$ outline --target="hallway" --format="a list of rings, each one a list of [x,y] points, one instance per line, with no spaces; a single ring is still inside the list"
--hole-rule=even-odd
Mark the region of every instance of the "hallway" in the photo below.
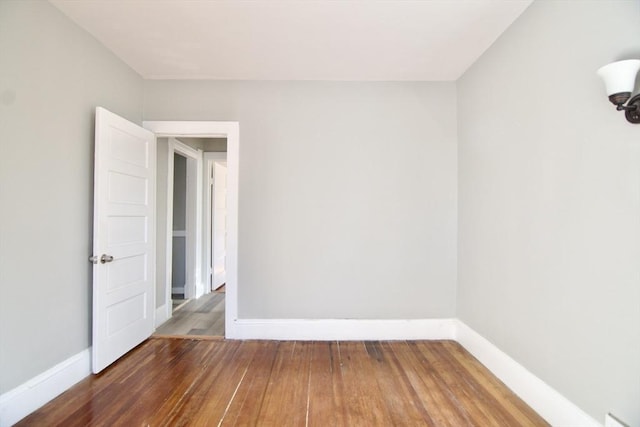
[[[225,292],[212,292],[197,299],[188,301],[174,312],[172,318],[160,326],[156,331],[154,336],[158,337],[194,335],[203,336],[224,337]]]

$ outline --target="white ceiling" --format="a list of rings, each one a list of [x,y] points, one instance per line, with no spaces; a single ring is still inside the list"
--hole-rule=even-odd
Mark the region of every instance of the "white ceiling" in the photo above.
[[[313,80],[390,81],[455,81],[530,4],[531,0],[196,0],[49,0],[59,9],[100,41],[145,78],[152,79]]]

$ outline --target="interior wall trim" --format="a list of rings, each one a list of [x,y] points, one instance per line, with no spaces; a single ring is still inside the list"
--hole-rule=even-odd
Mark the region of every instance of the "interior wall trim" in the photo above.
[[[441,319],[384,320],[380,319],[363,320],[359,319],[237,319],[233,339],[297,340],[314,340],[321,341],[344,340],[425,340],[454,339],[455,319],[446,318]]]
[[[523,400],[548,422],[554,426],[602,427],[602,424],[597,421],[557,391],[524,367],[485,338],[461,321],[456,319],[455,334],[454,339],[459,343]]]
[[[0,396],[0,427],[7,427],[11,426],[32,412],[36,410],[91,374],[91,348],[87,348],[24,383]]]
[[[155,313],[155,328],[157,328],[169,319],[169,314],[171,312],[167,309],[167,305],[163,304],[162,306],[156,308]]]

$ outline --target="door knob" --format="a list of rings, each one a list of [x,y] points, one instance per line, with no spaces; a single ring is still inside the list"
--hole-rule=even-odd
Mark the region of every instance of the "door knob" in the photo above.
[[[114,257],[110,255],[103,254],[100,258],[100,262],[103,264],[105,263],[112,262],[114,259]]]

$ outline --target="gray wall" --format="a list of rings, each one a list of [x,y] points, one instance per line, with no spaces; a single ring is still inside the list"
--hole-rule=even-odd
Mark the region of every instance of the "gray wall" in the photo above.
[[[87,259],[91,252],[94,114],[96,105],[103,106],[135,122],[141,123],[142,99],[142,81],[135,73],[47,2],[2,0],[0,4],[0,209],[0,394],[7,391],[90,346],[91,266]]]
[[[172,242],[172,261],[171,279],[172,289],[176,288],[176,293],[180,294],[184,294],[186,281],[186,237],[173,237]]]
[[[239,315],[244,318],[428,318],[449,317],[455,314],[456,248],[456,126],[455,85],[451,83],[365,83],[145,81],[145,120],[231,120],[240,122],[239,271]]]
[[[182,137],[176,139],[193,148],[201,150],[204,152],[227,152],[227,143],[226,138],[216,138]]]
[[[173,195],[173,231],[186,231],[186,207],[187,185],[187,160],[185,157],[178,154],[174,154]]]
[[[594,72],[601,66],[615,60],[640,56],[640,1],[536,1],[458,82],[459,162],[459,262],[458,317],[601,422],[609,410],[629,424],[640,427],[640,126],[629,124],[607,100],[603,84]]]

